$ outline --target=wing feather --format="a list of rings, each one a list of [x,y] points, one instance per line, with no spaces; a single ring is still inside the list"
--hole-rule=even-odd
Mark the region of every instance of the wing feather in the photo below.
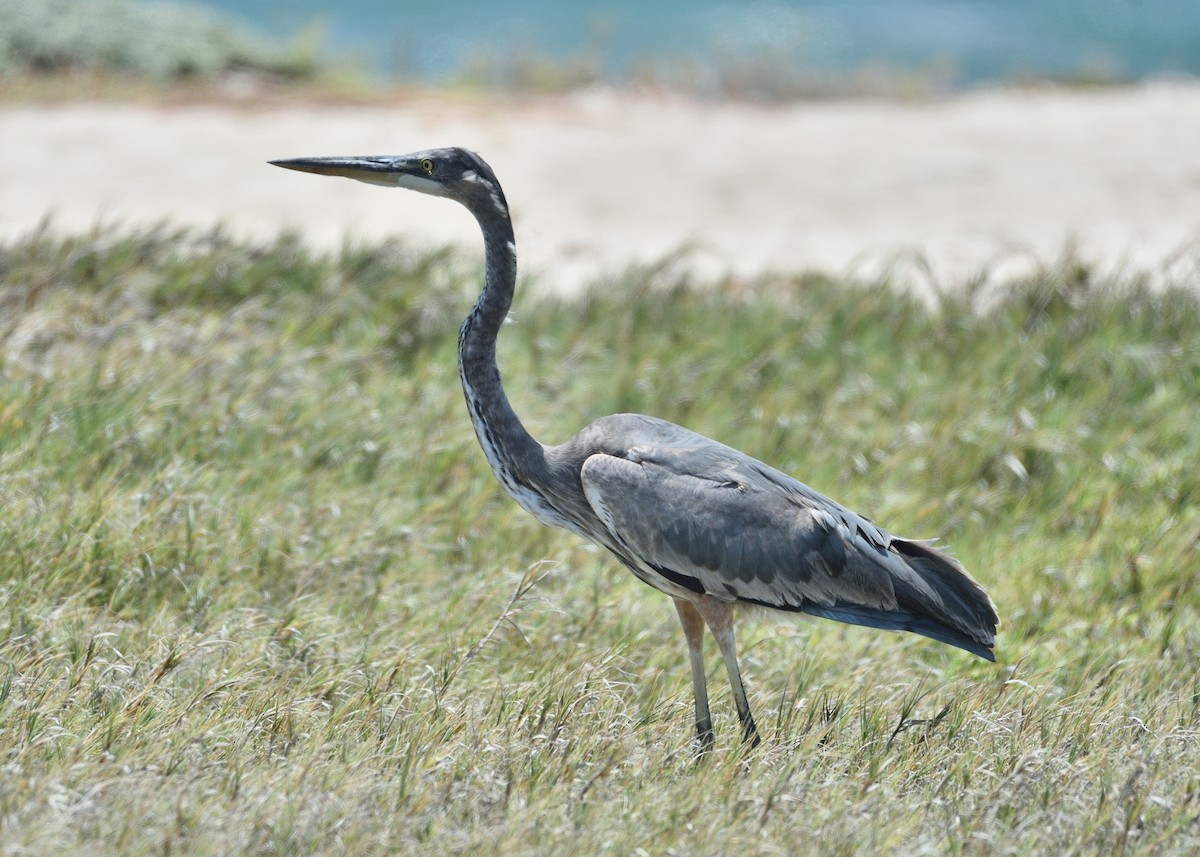
[[[920,542],[899,539],[793,478],[745,454],[670,423],[641,415],[617,415],[597,421],[574,440],[590,448],[576,465],[587,502],[604,527],[599,539],[653,586],[657,578],[683,590],[874,627],[914,631],[991,659],[998,616],[988,595],[954,559]]]
[[[634,459],[598,454],[587,458],[581,474],[586,496],[612,535],[634,555],[650,565],[693,578],[705,592],[727,600],[745,600],[786,609],[802,609],[807,604],[831,606],[841,602],[885,610],[897,607],[893,575],[903,575],[910,586],[925,588],[923,582],[887,551],[885,539],[876,527],[844,510],[822,508],[802,493],[787,491],[747,469],[727,466],[723,472],[699,473],[685,461],[653,461],[643,452]]]

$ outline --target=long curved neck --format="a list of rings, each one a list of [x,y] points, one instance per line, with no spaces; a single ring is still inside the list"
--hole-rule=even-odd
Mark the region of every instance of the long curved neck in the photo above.
[[[494,210],[473,210],[483,232],[486,268],[485,284],[477,302],[460,329],[458,349],[459,369],[467,404],[478,439],[495,474],[507,491],[523,506],[529,507],[524,494],[534,489],[545,466],[543,448],[527,431],[512,408],[504,390],[496,359],[496,339],[512,302],[516,279],[516,253],[512,223],[506,213]]]

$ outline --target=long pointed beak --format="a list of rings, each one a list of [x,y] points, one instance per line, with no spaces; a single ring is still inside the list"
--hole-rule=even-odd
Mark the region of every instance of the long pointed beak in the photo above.
[[[339,157],[305,158],[269,161],[273,165],[288,169],[317,174],[346,177],[371,184],[392,188],[399,187],[441,197],[448,196],[446,189],[442,184],[427,177],[422,171],[418,161],[411,156],[370,156],[366,157]]]
[[[403,172],[403,162],[395,157],[330,157],[289,159],[268,161],[273,165],[287,169],[323,175],[340,176],[374,184],[392,187],[397,186],[397,174]]]

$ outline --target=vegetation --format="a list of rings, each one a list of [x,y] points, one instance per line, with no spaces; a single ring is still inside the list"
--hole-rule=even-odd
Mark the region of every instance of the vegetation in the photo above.
[[[992,592],[1004,619],[997,666],[920,638],[826,623],[743,623],[744,666],[766,743],[744,752],[716,653],[710,650],[718,749],[699,761],[692,746],[691,690],[683,642],[671,604],[572,535],[540,527],[502,494],[476,445],[457,388],[454,328],[477,288],[476,260],[350,245],[336,258],[313,255],[291,237],[258,247],[166,231],[57,239],[39,234],[0,253],[0,853],[378,854],[411,853],[635,854],[1193,854],[1200,845],[1200,557],[1199,306],[1193,290],[1100,283],[1070,263],[986,297],[969,288],[928,307],[885,288],[812,276],[695,287],[637,270],[570,304],[521,300],[500,345],[509,391],[536,435],[552,441],[613,410],[652,411],[759,455],[905,535],[941,535]]]
[[[32,75],[93,74],[172,84],[184,80],[209,80],[237,71],[285,79],[310,78],[317,72],[316,43],[309,39],[286,46],[252,33],[199,6],[172,2],[143,3],[129,0],[0,0],[0,79]]]
[[[202,6],[167,0],[0,0],[0,100],[127,99],[132,96],[251,100],[280,95],[339,101],[389,101],[408,92],[397,81],[374,80],[349,57],[322,58],[321,24],[314,22],[290,42],[271,39]],[[559,55],[532,43],[496,49],[476,47],[444,83],[448,90],[555,93],[602,85],[671,90],[700,96],[777,102],[807,98],[870,94],[897,97],[921,96],[950,89],[955,69],[942,63],[911,69],[869,67],[842,74],[822,73],[807,64],[802,46],[761,50],[715,45],[702,57],[643,56],[625,72],[617,72],[609,30],[599,23],[576,54]]]
[[[132,96],[248,100],[282,96],[343,102],[392,101],[431,81],[400,73],[385,81],[364,67],[361,56],[330,57],[323,49],[323,24],[316,18],[291,40],[272,39],[210,8],[177,0],[0,0],[0,100],[127,99]],[[650,52],[619,60],[614,46],[614,24],[600,15],[574,53],[559,53],[535,42],[494,46],[480,41],[439,84],[444,91],[477,92],[560,93],[598,85],[677,92],[700,97],[777,103],[807,99],[854,96],[921,98],[946,93],[963,85],[961,70],[946,57],[913,64],[869,63],[849,69],[824,69],[815,63],[805,29],[760,45],[745,33],[679,54]],[[1129,82],[1119,69],[1100,60],[1049,80],[1070,87],[1108,86]],[[1030,85],[1046,81],[1045,77],[1018,75],[1011,81]]]

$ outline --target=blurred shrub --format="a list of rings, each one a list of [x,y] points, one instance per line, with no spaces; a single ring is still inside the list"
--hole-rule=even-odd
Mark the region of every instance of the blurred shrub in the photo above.
[[[289,78],[311,77],[318,70],[314,45],[297,44],[285,45],[256,35],[199,6],[169,2],[135,2],[131,0],[0,0],[0,76],[78,72],[113,74],[164,81],[211,78],[231,72],[255,72]]]

